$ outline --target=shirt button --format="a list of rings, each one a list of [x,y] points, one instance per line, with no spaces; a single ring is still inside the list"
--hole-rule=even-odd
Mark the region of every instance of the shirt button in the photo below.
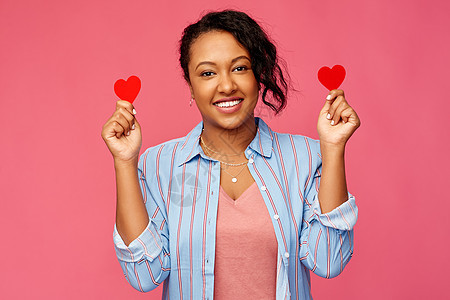
[[[253,158],[250,158],[248,162],[251,164],[254,162]]]
[[[261,186],[261,190],[265,191],[267,189],[266,186],[262,185],[264,186]]]
[[[277,214],[276,214],[272,217],[274,217],[274,219],[278,220],[279,219],[279,215]]]
[[[247,150],[247,154],[249,154],[249,155],[253,152],[250,150],[251,149]]]
[[[287,252],[286,251],[284,255],[287,259],[289,257],[289,253]]]

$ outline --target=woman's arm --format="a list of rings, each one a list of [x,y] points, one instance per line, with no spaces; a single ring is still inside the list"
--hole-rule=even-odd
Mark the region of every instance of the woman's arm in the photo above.
[[[322,159],[324,155],[320,155],[320,142],[315,140],[307,139],[306,150],[303,152],[308,153],[309,158],[302,158],[303,161],[310,161],[312,168],[309,177],[312,176],[312,180],[308,184],[304,190],[305,200],[303,204],[304,208],[301,233],[299,242],[300,248],[299,254],[300,260],[306,267],[319,276],[327,278],[331,278],[336,276],[341,273],[350,260],[353,253],[353,227],[356,223],[358,212],[354,196],[347,192],[340,204],[332,203],[337,207],[331,208],[329,212],[322,211],[321,201],[327,205],[331,204],[330,203],[319,199],[319,191],[333,193],[339,191],[333,178],[327,183],[332,186],[328,189],[323,187],[324,180],[323,175],[327,175],[324,170],[325,163]],[[325,200],[338,200],[332,193],[330,198],[325,198]],[[333,175],[330,171],[328,175]],[[334,160],[335,163],[340,160]]]
[[[146,159],[151,156],[149,149],[141,156],[145,158],[139,161],[139,152],[142,142],[141,129],[139,124],[134,116],[136,112],[130,102],[119,100],[116,105],[116,111],[103,127],[102,136],[114,159],[117,195],[116,221],[113,238],[117,257],[127,280],[134,288],[142,292],[151,291],[160,285],[170,273],[169,235],[165,220],[164,205],[152,196],[150,192],[150,182],[146,179],[145,174],[154,174],[156,170],[152,159]],[[148,211],[153,215],[150,221]]]
[[[328,213],[343,203],[348,199],[348,194],[345,173],[344,151],[345,152],[344,147],[329,145],[321,142],[320,145],[322,157],[322,171],[318,197],[322,214],[323,213]]]
[[[135,167],[119,164],[115,175],[119,178],[118,185],[118,205],[116,218],[122,227],[116,222],[114,233],[114,241],[117,257],[127,280],[134,288],[142,292],[151,291],[160,285],[170,274],[170,267],[169,236],[164,203],[160,200],[153,197],[151,190],[157,190],[156,182],[147,179],[146,174],[151,178],[155,178],[156,169],[155,148],[149,148],[140,157],[137,168],[137,174]]]
[[[139,186],[137,160],[127,161],[114,160],[116,179],[117,201],[116,212],[116,227],[126,246],[127,246],[143,232],[149,223],[149,218],[143,199],[141,190]]]
[[[348,140],[354,132],[360,125],[360,121],[358,116],[351,106],[346,101],[343,90],[332,90],[327,97],[327,100],[319,115],[317,127],[319,135],[322,158],[322,167],[321,182],[318,197],[322,213],[326,213],[331,211],[343,203],[348,199],[347,187],[345,173],[345,163],[344,159],[345,153],[345,146]]]
[[[345,174],[345,164],[344,157],[346,144],[349,138],[360,125],[360,120],[356,113],[348,104],[342,90],[331,90],[326,102],[320,113],[317,126],[320,142],[321,161],[317,161],[317,168],[312,184],[308,189],[304,206],[304,218],[300,239],[300,261],[317,275],[327,278],[331,278],[341,273],[353,254],[353,227],[356,222],[358,213],[354,197],[348,193]]]
[[[102,136],[113,157],[116,176],[117,205],[116,210],[116,221],[117,229],[127,245],[138,236],[145,228],[148,223],[148,217],[143,200],[138,181],[138,167],[139,151],[142,144],[142,137],[140,125],[135,116],[136,112],[132,104],[127,101],[120,100],[116,102],[116,109],[112,116],[107,120],[102,129]]]

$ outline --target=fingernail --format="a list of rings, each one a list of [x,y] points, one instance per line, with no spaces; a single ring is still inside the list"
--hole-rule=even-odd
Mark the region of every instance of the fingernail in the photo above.
[[[133,107],[133,114],[136,114],[136,111]]]
[[[334,120],[332,120],[331,123],[331,125],[334,125]]]
[[[132,125],[132,130],[136,129],[135,128],[135,124]]]
[[[326,98],[327,100],[331,100],[332,96],[330,95],[329,94]]]
[[[327,114],[327,119],[330,119],[331,117],[331,115],[329,114]]]
[[[128,137],[130,135],[130,131],[128,131],[127,134]]]

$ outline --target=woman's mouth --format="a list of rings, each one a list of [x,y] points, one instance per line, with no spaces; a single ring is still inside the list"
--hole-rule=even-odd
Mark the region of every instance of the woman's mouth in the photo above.
[[[232,107],[238,104],[244,100],[242,99],[238,99],[236,100],[226,101],[215,103],[213,104],[216,106],[223,108],[228,107]]]
[[[236,112],[237,111],[242,107],[243,98],[234,97],[232,98],[228,98],[219,100],[213,104],[219,112],[223,113],[227,113],[227,114]]]

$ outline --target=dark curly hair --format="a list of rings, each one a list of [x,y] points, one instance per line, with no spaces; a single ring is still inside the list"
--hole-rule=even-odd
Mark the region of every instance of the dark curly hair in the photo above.
[[[184,73],[185,80],[190,83],[188,67],[190,59],[190,48],[194,41],[202,34],[212,31],[226,31],[232,34],[239,43],[246,48],[250,55],[252,69],[259,86],[263,85],[262,99],[263,103],[268,106],[278,114],[286,105],[286,97],[288,89],[289,76],[283,74],[283,69],[286,70],[286,66],[283,60],[278,57],[276,47],[270,40],[267,35],[257,22],[243,12],[231,10],[223,10],[225,11],[211,12],[205,15],[197,22],[188,26],[184,29],[182,37],[179,43],[179,61]],[[274,103],[267,101],[267,95],[270,91]]]

